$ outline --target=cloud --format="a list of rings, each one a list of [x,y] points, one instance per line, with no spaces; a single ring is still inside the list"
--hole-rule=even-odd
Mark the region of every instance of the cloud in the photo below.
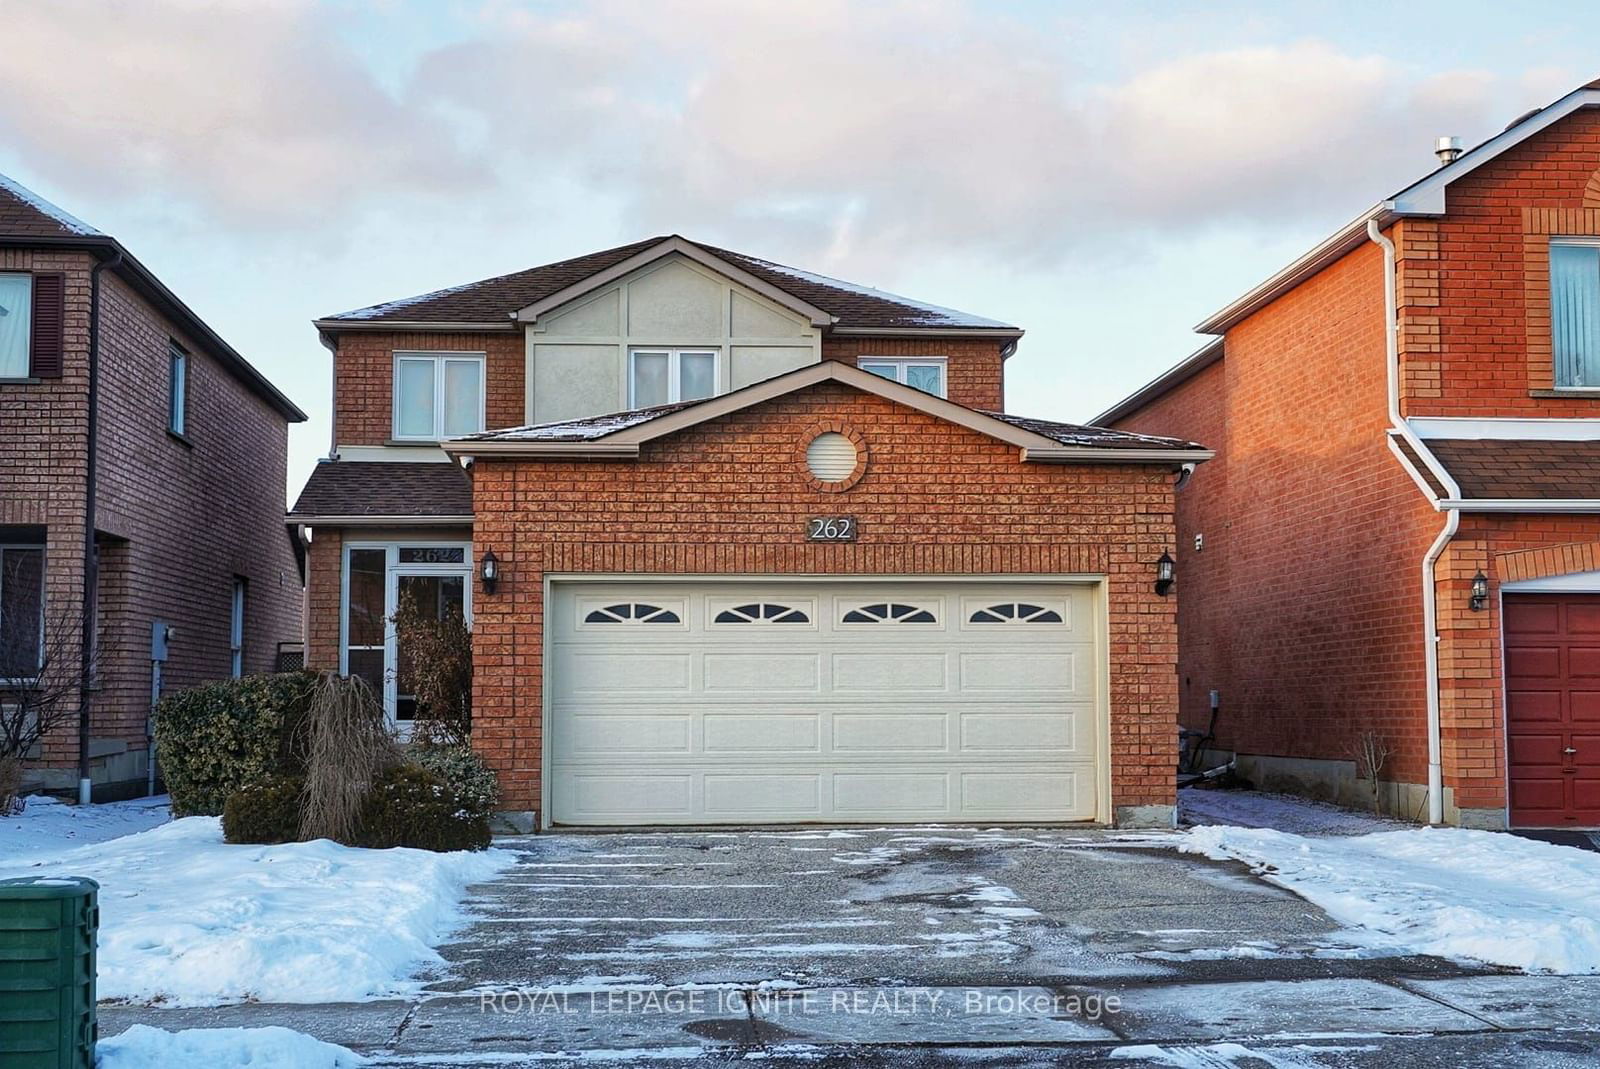
[[[619,200],[639,233],[675,229],[763,247],[801,247],[820,257],[881,262],[929,252],[1051,261],[1094,242],[1237,223],[1266,227],[1361,207],[1432,168],[1431,137],[1483,130],[1499,88],[1485,75],[1463,70],[1425,78],[1380,55],[1349,55],[1318,41],[1196,54],[1150,66],[1112,84],[1091,84],[1080,66],[1090,43],[968,3],[858,5],[838,0],[775,6],[701,0],[649,7],[600,3],[548,16],[524,9],[502,17],[488,38],[434,51],[417,68],[434,93],[509,133],[501,171],[528,164],[569,169]]]
[[[1112,46],[1044,13],[1025,21],[975,1],[772,4],[713,0],[488,6],[447,27],[454,39],[435,44],[420,27],[436,9],[366,15],[358,31],[309,1],[236,5],[164,0],[117,6],[80,0],[30,5],[5,0],[7,61],[0,69],[0,135],[37,161],[36,170],[111,190],[132,183],[183,199],[218,220],[311,229],[351,208],[407,206],[440,221],[470,205],[487,213],[612,212],[633,235],[673,230],[832,265],[887,269],[924,255],[1046,264],[1113,241],[1126,248],[1219,226],[1272,229],[1355,211],[1431,168],[1433,135],[1490,133],[1550,74],[1531,72],[1520,87],[1466,69],[1425,76],[1385,56],[1348,53],[1314,40],[1148,59],[1112,78],[1099,60]],[[553,178],[572,203],[540,203]],[[84,56],[68,78],[58,74],[62,55]]]
[[[143,0],[136,4],[65,0],[44,3],[3,2],[5,61],[0,64],[0,138],[29,160],[31,168],[78,192],[126,194],[154,189],[175,201],[191,201],[209,218],[244,224],[321,224],[345,207],[372,197],[417,191],[445,196],[469,192],[480,182],[473,160],[457,148],[447,122],[427,108],[394,96],[339,42],[333,18],[307,2],[203,3],[198,0]]]

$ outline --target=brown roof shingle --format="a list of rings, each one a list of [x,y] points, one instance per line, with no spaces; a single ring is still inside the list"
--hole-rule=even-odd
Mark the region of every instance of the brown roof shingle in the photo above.
[[[468,474],[456,463],[335,461],[319,461],[291,511],[292,517],[351,516],[463,517],[473,514],[471,483]]]
[[[1465,499],[1600,499],[1600,441],[1436,439],[1425,443],[1456,480]]]
[[[671,238],[668,234],[517,272],[330,316],[322,323],[387,321],[433,323],[500,322],[522,309]],[[839,327],[937,328],[1016,330],[1009,324],[922,302],[701,243],[688,243],[835,317]]]
[[[0,174],[0,237],[79,238],[89,236],[103,236],[99,231],[5,176]]]

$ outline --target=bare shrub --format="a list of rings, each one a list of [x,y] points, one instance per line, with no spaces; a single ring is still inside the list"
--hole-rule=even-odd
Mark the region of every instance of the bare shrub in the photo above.
[[[22,812],[24,804],[19,794],[21,779],[21,759],[8,755],[0,757],[0,818],[18,814]]]
[[[388,729],[379,699],[362,679],[325,672],[317,679],[305,717],[297,729],[293,745],[305,764],[305,785],[300,821],[301,840],[325,838],[348,844],[357,840],[363,801],[381,775],[402,761],[401,751]]]
[[[1393,752],[1381,735],[1371,729],[1358,734],[1351,745],[1350,752],[1355,762],[1358,777],[1369,782],[1373,813],[1381,813],[1381,786],[1379,775]]]
[[[441,613],[423,605],[408,592],[402,596],[393,620],[402,657],[403,690],[416,698],[417,706],[413,727],[413,739],[419,743],[442,745],[465,745],[470,733],[470,705],[473,673],[471,631],[459,610]]]
[[[10,811],[17,801],[22,761],[31,757],[42,739],[76,721],[82,696],[83,662],[80,652],[83,618],[79,611],[48,611],[40,617],[18,613],[0,614],[0,678],[6,681],[0,692],[0,815]],[[34,580],[16,573],[6,575],[5,583],[18,585]],[[3,773],[6,767],[15,769],[14,778]],[[89,664],[91,679],[96,665]],[[91,662],[97,654],[91,650]]]

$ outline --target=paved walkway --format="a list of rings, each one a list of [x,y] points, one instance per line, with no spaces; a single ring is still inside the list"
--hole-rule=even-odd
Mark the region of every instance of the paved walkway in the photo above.
[[[541,836],[504,842],[522,855],[516,867],[473,893],[480,920],[442,951],[450,966],[419,999],[334,1006],[249,1005],[202,1010],[103,1008],[102,1032],[114,1035],[134,1019],[168,1028],[282,1024],[370,1054],[378,1065],[534,1065],[570,1057],[620,1062],[792,1060],[814,1064],[1104,1064],[1297,1069],[1349,1066],[1600,1065],[1600,978],[1524,977],[1384,951],[1337,927],[1309,904],[1233,865],[1175,853],[1164,836],[1054,831],[896,829],[871,831],[713,832]]]

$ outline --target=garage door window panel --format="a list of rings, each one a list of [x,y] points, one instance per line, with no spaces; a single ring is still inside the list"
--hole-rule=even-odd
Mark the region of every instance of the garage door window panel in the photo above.
[[[811,624],[811,617],[805,609],[791,605],[773,602],[739,604],[719,611],[714,618],[714,623],[735,625],[748,624]]]
[[[914,604],[903,602],[874,602],[848,608],[841,617],[841,624],[883,625],[908,624],[938,624],[938,619],[935,606]]]
[[[584,618],[584,622],[590,624],[676,624],[681,622],[680,616],[673,610],[656,605],[643,603],[619,603],[589,611]]]
[[[1065,622],[1062,612],[1054,608],[1026,602],[1007,602],[988,605],[971,612],[967,620],[971,624],[1030,625],[1061,624]]]

